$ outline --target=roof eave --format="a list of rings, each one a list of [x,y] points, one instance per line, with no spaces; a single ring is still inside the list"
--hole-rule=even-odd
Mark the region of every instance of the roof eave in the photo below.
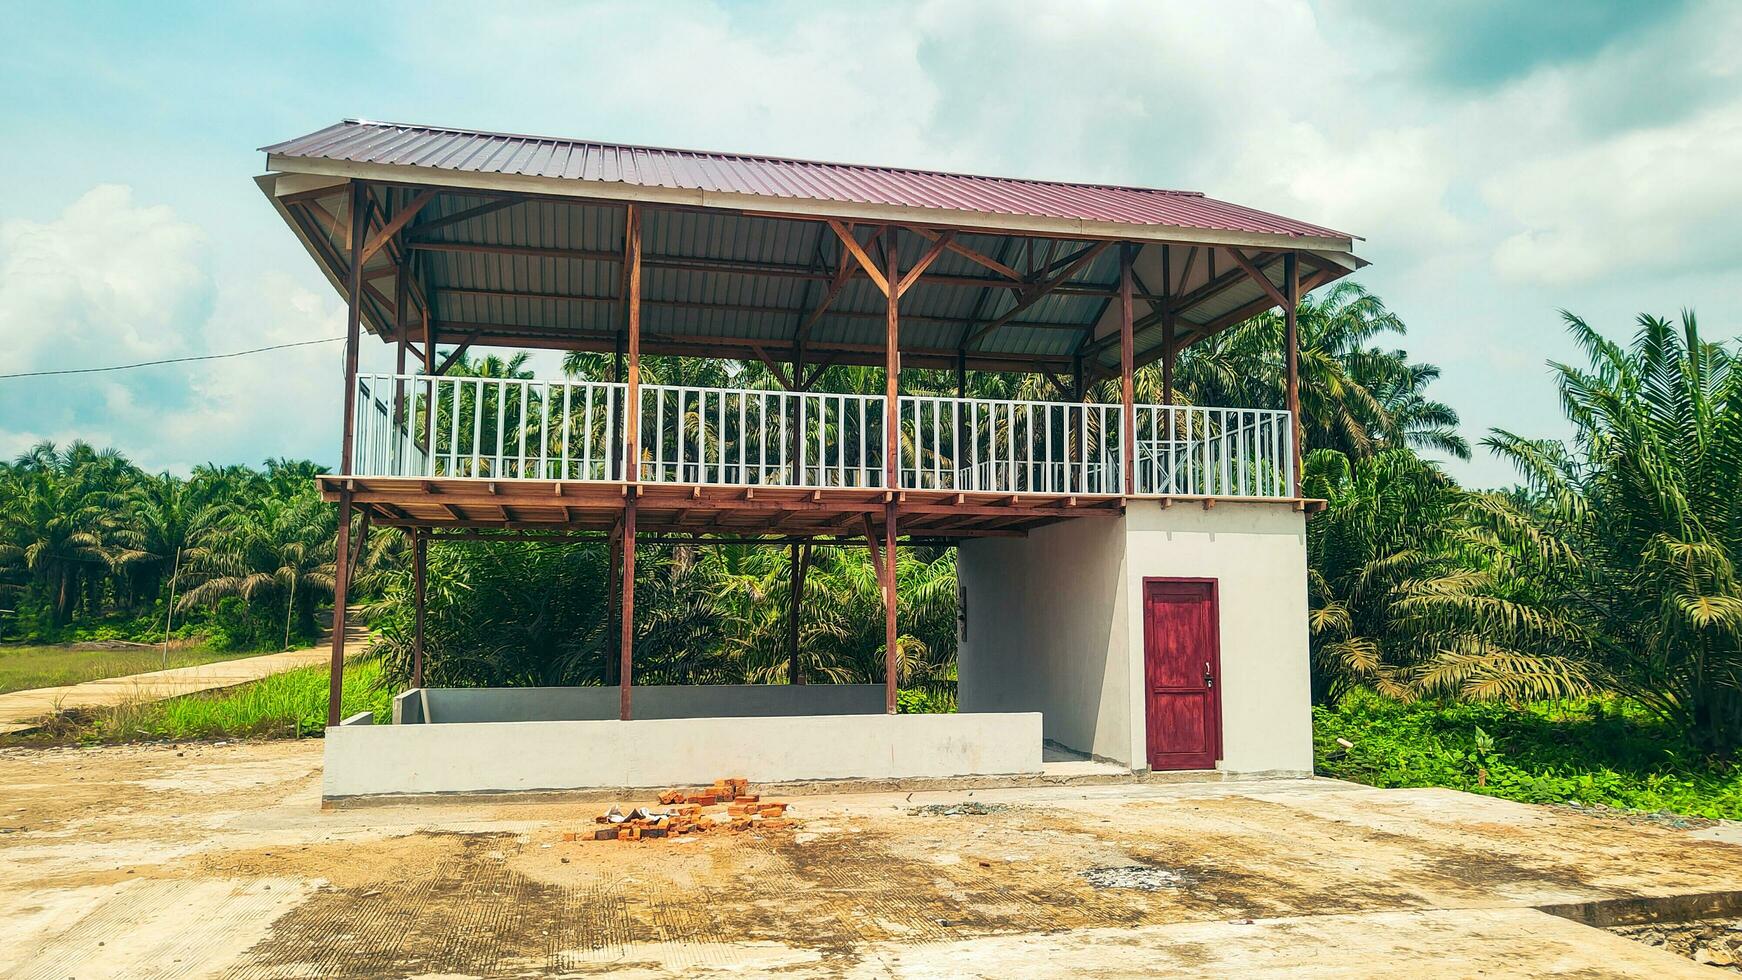
[[[267,166],[272,171],[449,187],[468,190],[535,194],[595,200],[672,205],[813,219],[831,218],[878,223],[915,223],[1007,234],[1024,234],[1074,240],[1099,239],[1351,252],[1354,240],[1344,237],[1301,236],[1148,224],[1136,224],[1001,213],[854,203],[693,189],[652,187],[613,182],[502,173],[464,172],[424,166],[356,162],[268,153]]]

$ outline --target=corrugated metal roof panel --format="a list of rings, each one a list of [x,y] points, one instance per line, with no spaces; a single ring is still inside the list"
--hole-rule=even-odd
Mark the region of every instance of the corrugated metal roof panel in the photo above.
[[[1198,192],[993,177],[789,159],[768,156],[669,149],[356,120],[347,120],[311,134],[262,148],[266,152],[283,157],[428,167],[464,172],[491,173],[870,205],[882,205],[1283,236],[1348,239],[1353,236],[1326,227],[1210,198]]]

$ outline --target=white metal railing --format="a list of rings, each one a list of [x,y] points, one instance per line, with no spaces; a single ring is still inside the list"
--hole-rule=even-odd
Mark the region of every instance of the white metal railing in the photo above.
[[[409,423],[380,441],[395,444],[384,452],[365,438],[360,424],[352,471],[358,475],[586,480],[610,480],[621,470],[615,447],[620,444],[625,385],[596,382],[547,382],[513,379],[380,374],[359,376],[360,394],[372,391],[389,402],[403,396]]]
[[[381,376],[360,376],[354,411],[353,472],[373,474],[397,474],[405,470],[420,472],[428,465],[425,455],[414,437],[403,389],[396,388],[390,376],[384,384],[377,379]]]
[[[1185,406],[1140,405],[1136,407],[1135,483],[1136,493],[1242,497],[1289,497],[1293,434],[1290,414],[1286,411]]]
[[[627,473],[621,456],[627,392],[625,384],[385,374],[358,375],[352,475],[613,481]],[[642,385],[638,404],[638,480],[655,483],[821,488],[885,486],[885,403],[884,396]],[[903,488],[1007,493],[1116,494],[1123,492],[1121,409],[1113,404],[905,396],[899,399],[899,485]],[[1140,404],[1136,407],[1134,488],[1138,494],[1261,497],[1288,497],[1293,432],[1287,411]]]
[[[902,435],[900,482],[904,488],[974,491],[1084,494],[1120,494],[1118,462],[1120,405],[906,396],[899,400]]]
[[[885,400],[883,396],[645,385],[639,389],[640,479],[646,482],[730,485],[776,485],[815,488],[884,486]]]

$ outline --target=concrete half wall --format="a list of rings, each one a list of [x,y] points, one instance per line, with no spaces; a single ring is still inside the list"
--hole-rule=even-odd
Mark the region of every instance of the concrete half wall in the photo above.
[[[323,796],[330,799],[363,796],[669,786],[706,783],[725,775],[744,776],[758,783],[816,779],[938,777],[1039,773],[1042,747],[1040,715],[1031,713],[944,715],[868,715],[494,723],[331,727],[325,732]]]
[[[716,685],[636,687],[632,689],[634,718],[647,719],[797,716],[851,714],[882,714],[885,710],[885,688],[881,685],[816,685]],[[406,692],[396,699],[394,724],[614,720],[619,717],[620,695],[618,687],[583,687],[421,689]]]

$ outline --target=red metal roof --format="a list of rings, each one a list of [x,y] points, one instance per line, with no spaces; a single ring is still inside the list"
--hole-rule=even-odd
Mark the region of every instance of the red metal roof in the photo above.
[[[432,168],[483,174],[504,174],[868,205],[904,207],[1299,237],[1352,239],[1347,233],[1210,198],[1198,192],[978,176],[898,168],[829,163],[753,155],[680,150],[356,120],[347,120],[308,135],[261,149],[274,156]]]

